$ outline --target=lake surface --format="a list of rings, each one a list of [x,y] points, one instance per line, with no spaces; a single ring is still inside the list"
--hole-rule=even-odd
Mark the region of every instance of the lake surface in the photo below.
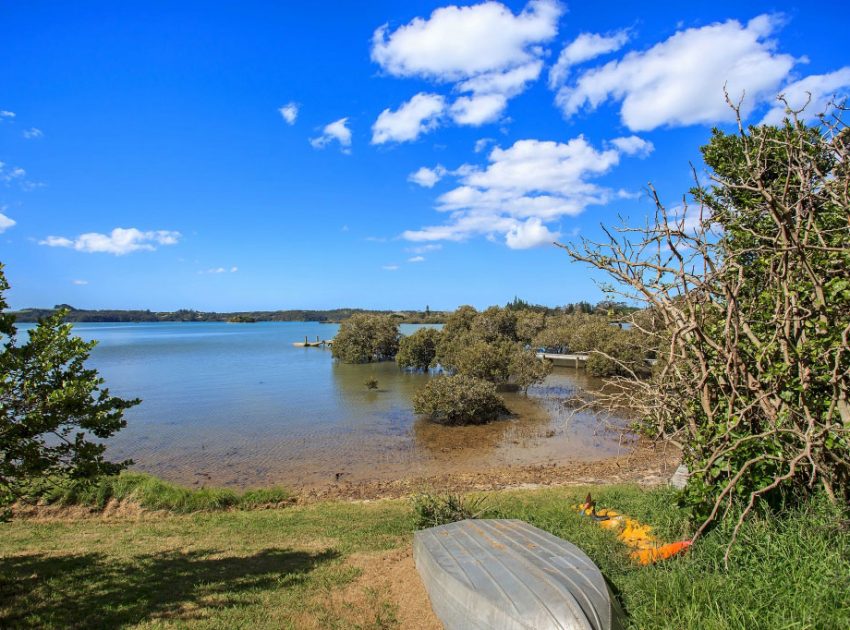
[[[581,371],[561,368],[528,393],[504,395],[515,417],[483,426],[446,428],[413,415],[410,396],[425,384],[430,376],[402,371],[392,362],[362,365],[337,364],[326,349],[293,347],[295,341],[333,338],[339,326],[307,322],[250,324],[206,323],[96,323],[75,325],[75,334],[99,341],[91,356],[91,365],[99,370],[114,395],[143,398],[143,403],[127,412],[128,426],[109,440],[109,457],[136,461],[135,468],[184,484],[207,484],[239,487],[281,484],[296,488],[317,486],[333,482],[338,472],[345,481],[380,480],[526,464],[563,463],[567,460],[595,459],[618,452],[617,437],[599,432],[597,419],[587,414],[573,414],[561,404],[564,397],[581,388],[598,386]],[[369,377],[377,378],[380,389],[371,392],[364,384]],[[409,334],[419,326],[402,325],[402,334]]]

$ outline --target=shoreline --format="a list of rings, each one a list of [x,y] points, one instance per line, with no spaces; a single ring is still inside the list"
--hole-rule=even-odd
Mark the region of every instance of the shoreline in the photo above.
[[[681,452],[669,443],[655,444],[642,440],[627,453],[590,460],[583,459],[558,463],[497,466],[478,471],[458,471],[433,475],[412,475],[393,480],[362,480],[350,482],[343,479],[320,486],[291,488],[300,503],[306,503],[327,500],[365,501],[404,498],[423,491],[460,493],[520,489],[534,489],[550,487],[607,485],[631,483],[644,487],[660,486],[667,483],[681,461]]]

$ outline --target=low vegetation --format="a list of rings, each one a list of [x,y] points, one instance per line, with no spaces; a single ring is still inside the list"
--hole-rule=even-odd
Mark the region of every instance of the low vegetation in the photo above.
[[[704,630],[850,628],[850,539],[847,514],[819,495],[791,507],[757,511],[741,529],[728,569],[722,563],[729,532],[727,524],[705,535],[686,554],[652,566],[641,566],[628,559],[629,549],[620,544],[613,533],[600,528],[571,508],[591,489],[600,506],[612,507],[653,526],[658,537],[671,541],[693,533],[689,510],[676,507],[678,494],[668,489],[645,491],[628,485],[594,488],[562,488],[488,493],[442,501],[438,494],[415,511],[406,500],[353,503],[326,502],[278,509],[147,516],[133,519],[19,520],[3,524],[0,539],[0,626],[7,628],[126,627],[251,628],[399,628],[413,593],[402,603],[392,589],[394,558],[403,558],[421,514],[464,514],[521,519],[578,545],[599,565],[625,610],[629,629]],[[364,571],[363,559],[373,559],[381,571]],[[417,580],[411,561],[405,559],[411,580]],[[444,509],[448,502],[465,509]]]
[[[416,413],[425,415],[437,422],[450,425],[467,424],[481,424],[494,420],[508,412],[503,400],[497,393],[495,385],[484,380],[461,374],[452,376],[437,376],[431,379],[424,388],[413,395],[413,408]]]
[[[289,491],[280,487],[259,488],[239,492],[223,488],[204,488],[192,489],[171,483],[150,475],[125,471],[118,475],[104,476],[94,480],[48,480],[32,487],[27,498],[29,502],[60,506],[82,506],[101,511],[113,501],[149,510],[183,513],[220,510],[232,508],[252,509],[263,506],[275,506],[288,503],[293,498]]]

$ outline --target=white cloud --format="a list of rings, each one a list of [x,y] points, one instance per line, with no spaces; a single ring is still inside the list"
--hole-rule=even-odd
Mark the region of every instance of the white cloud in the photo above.
[[[629,32],[625,29],[610,35],[603,35],[592,33],[582,33],[568,45],[563,48],[556,63],[549,70],[549,86],[554,89],[560,86],[567,77],[572,66],[588,61],[602,55],[617,51],[625,45],[629,38]]]
[[[7,216],[0,211],[0,233],[4,232],[8,229],[16,225],[16,221]],[[5,211],[5,207],[1,209]]]
[[[37,128],[33,127],[23,131],[22,136],[26,139],[37,139],[43,137],[43,132]]]
[[[142,231],[135,228],[114,228],[110,234],[94,233],[85,233],[73,239],[64,237],[48,236],[38,244],[54,247],[65,247],[88,253],[108,253],[116,255],[123,255],[138,251],[154,251],[158,245],[173,245],[178,243],[181,236],[180,232],[163,230],[151,231]]]
[[[485,123],[492,122],[499,118],[507,106],[507,98],[500,94],[487,94],[469,97],[461,96],[451,106],[450,113],[453,120],[458,124],[465,125],[479,126]]]
[[[635,137],[618,139],[609,143],[607,149],[596,149],[580,136],[565,143],[529,139],[518,141],[508,148],[494,147],[489,154],[487,168],[465,165],[449,173],[457,178],[459,185],[438,197],[437,210],[448,214],[448,221],[442,224],[403,232],[402,237],[411,241],[431,244],[441,240],[462,241],[476,235],[502,235],[510,248],[532,247],[558,238],[558,233],[545,225],[564,217],[578,215],[589,205],[606,203],[616,196],[616,192],[592,183],[591,179],[604,174],[619,163],[622,155],[629,155],[648,150],[645,141]]]
[[[522,92],[530,82],[537,80],[542,69],[545,51],[542,45],[557,35],[557,25],[564,8],[555,0],[531,0],[520,13],[516,15],[500,2],[490,1],[464,7],[451,5],[434,10],[429,18],[417,18],[391,32],[387,24],[376,30],[373,36],[372,59],[391,75],[402,77],[416,77],[439,83],[455,83],[454,91],[461,94],[447,111],[455,124],[476,126],[498,120],[502,115],[510,98]],[[428,130],[443,122],[435,112]]]
[[[325,126],[321,135],[318,137],[310,139],[310,144],[315,148],[323,148],[334,141],[338,142],[343,153],[350,153],[352,138],[351,130],[347,127],[348,117],[344,117]]]
[[[239,268],[234,266],[229,268],[223,267],[211,268],[203,271],[197,273],[204,274],[215,274],[236,273]]]
[[[551,244],[559,238],[560,234],[557,232],[552,232],[537,218],[531,218],[523,223],[518,223],[509,230],[505,237],[507,246],[512,249],[526,249]]]
[[[424,167],[419,168],[417,171],[409,175],[408,181],[415,183],[420,186],[428,188],[432,188],[438,181],[444,177],[447,172],[445,168],[441,165],[437,165],[435,168],[431,169]]]
[[[438,243],[430,243],[423,245],[407,248],[407,251],[419,255],[430,252],[437,251],[442,249],[442,245]]]
[[[637,136],[633,135],[632,136],[615,138],[610,142],[625,155],[637,155],[644,158],[654,151],[654,146],[652,142],[643,139]]]
[[[475,142],[474,149],[475,153],[479,153],[486,149],[488,145],[494,142],[493,138],[486,137],[480,139]]]
[[[401,142],[414,140],[422,134],[435,128],[439,123],[439,119],[445,109],[445,99],[441,95],[425,93],[418,93],[408,101],[404,103],[395,111],[384,109],[378,117],[372,128],[372,144],[381,144],[392,141]]]
[[[538,45],[554,37],[557,32],[557,22],[563,9],[554,0],[532,0],[519,15],[515,15],[505,6],[497,2],[486,2],[468,7],[450,6],[435,9],[429,19],[418,18],[390,33],[387,24],[379,28],[373,34],[372,59],[388,72],[397,76],[430,78],[439,81],[456,81],[487,72],[499,71],[532,61],[539,56]]]
[[[2,121],[2,119],[11,119],[15,118],[16,114],[13,112],[6,110],[0,110],[0,121]]]
[[[8,167],[4,162],[0,161],[0,181],[8,184],[14,180],[21,179],[26,175],[26,171],[22,168],[18,167]]]
[[[408,261],[410,263],[416,263],[423,262],[426,260],[424,256],[419,255],[409,258]]]
[[[72,279],[72,284],[79,286],[84,286],[89,284],[90,283],[86,280],[80,279],[74,279],[73,281]]]
[[[801,110],[805,105],[805,111],[800,116],[806,119],[811,119],[822,113],[826,113],[832,99],[846,98],[850,92],[850,65],[828,74],[809,76],[785,86],[780,91],[784,96],[789,106],[794,110]],[[776,103],[764,117],[760,124],[780,124],[786,116],[786,104],[780,101]]]
[[[769,38],[779,26],[779,20],[776,16],[760,15],[744,25],[735,20],[680,31],[645,51],[628,53],[623,58],[583,72],[573,84],[560,87],[555,100],[566,116],[571,116],[583,109],[593,109],[608,101],[620,102],[620,120],[633,131],[644,131],[663,126],[679,126],[695,124],[708,124],[734,119],[734,114],[724,100],[724,84],[734,101],[746,94],[741,111],[745,116],[759,103],[774,96],[796,62],[792,56],[776,52],[774,41]]]
[[[399,266],[395,264],[389,264],[391,265],[386,265],[382,266],[382,269],[388,271],[395,271],[399,269]]]
[[[289,103],[277,109],[287,124],[292,125],[295,123],[299,112],[299,105],[294,102],[289,102]]]

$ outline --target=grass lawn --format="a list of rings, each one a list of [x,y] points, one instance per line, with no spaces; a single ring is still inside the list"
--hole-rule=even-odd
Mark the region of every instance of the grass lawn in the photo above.
[[[48,521],[20,520],[0,525],[0,627],[43,627],[376,628],[417,627],[387,565],[363,561],[407,554],[414,525],[410,501],[397,500],[366,503],[329,502],[267,510],[243,510]],[[700,541],[688,555],[648,567],[635,566],[614,536],[573,512],[570,507],[587,493],[586,487],[490,493],[486,498],[492,516],[520,518],[578,544],[597,562],[621,600],[633,628],[850,628],[850,537],[844,515],[818,501],[780,520],[762,517],[744,528],[727,572],[723,567],[723,532],[717,531]],[[600,505],[610,506],[653,525],[660,538],[674,540],[687,532],[687,516],[676,508],[672,491],[610,486],[593,490]]]

